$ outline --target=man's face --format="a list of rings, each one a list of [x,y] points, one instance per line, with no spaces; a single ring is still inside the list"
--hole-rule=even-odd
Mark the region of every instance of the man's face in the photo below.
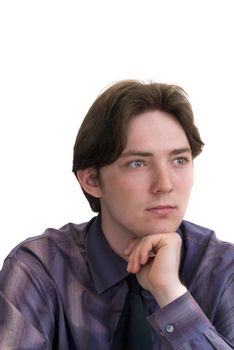
[[[127,133],[127,144],[119,158],[111,164],[101,168],[99,181],[102,223],[104,232],[108,231],[110,235],[120,236],[128,238],[134,235],[141,237],[152,234],[175,232],[182,220],[186,209],[193,181],[193,165],[189,143],[182,127],[174,117],[162,111],[149,111],[132,118],[129,123]]]

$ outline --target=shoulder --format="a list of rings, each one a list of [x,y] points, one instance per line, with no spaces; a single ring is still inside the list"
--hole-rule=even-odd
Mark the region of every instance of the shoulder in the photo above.
[[[185,247],[186,247],[187,255],[195,259],[199,259],[200,263],[204,260],[208,264],[212,265],[212,263],[219,264],[221,268],[221,266],[230,266],[229,272],[234,272],[234,244],[220,240],[216,235],[214,231],[208,228],[192,223],[188,221],[183,221],[181,228],[183,240]]]
[[[93,221],[92,219],[90,222],[79,224],[68,223],[59,229],[48,228],[43,234],[27,239],[14,248],[10,254],[5,259],[0,275],[0,281],[1,289],[9,295],[10,292],[16,293],[17,289],[28,289],[32,288],[33,293],[40,290],[41,295],[49,295],[54,302],[59,291],[61,295],[66,292],[69,285],[66,285],[67,281],[74,281],[74,275],[78,285],[88,285],[89,281],[89,272],[87,262],[86,244],[89,228]]]
[[[181,229],[183,234],[183,238],[186,240],[191,241],[198,244],[199,245],[211,245],[209,244],[215,245],[218,247],[224,247],[226,248],[234,251],[234,244],[229,242],[223,241],[217,237],[215,232],[211,229],[185,220],[182,222]]]
[[[52,260],[59,256],[62,257],[78,256],[84,254],[85,254],[87,233],[92,220],[90,222],[84,223],[79,224],[69,223],[58,229],[52,228],[48,228],[45,232],[40,235],[29,238],[17,245],[10,253],[7,258],[11,258],[19,260],[27,264],[29,260],[31,264],[35,260],[42,262],[45,265],[50,264]]]

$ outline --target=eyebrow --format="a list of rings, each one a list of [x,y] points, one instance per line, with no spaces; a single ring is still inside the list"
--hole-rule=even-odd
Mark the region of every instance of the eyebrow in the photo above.
[[[129,150],[127,151],[122,153],[121,156],[122,157],[136,156],[145,157],[151,157],[155,156],[152,154],[154,153],[148,152],[137,150]],[[181,148],[175,149],[170,152],[170,155],[176,155],[184,153],[191,153],[191,149],[188,147],[185,147]]]
[[[189,153],[191,154],[192,152],[190,148],[189,147],[186,147],[182,148],[176,149],[171,152],[170,151],[170,155],[176,155],[184,153]]]

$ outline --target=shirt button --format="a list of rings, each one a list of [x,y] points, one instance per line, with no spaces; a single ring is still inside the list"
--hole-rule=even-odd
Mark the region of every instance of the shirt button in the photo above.
[[[166,326],[166,332],[168,333],[172,333],[174,330],[175,329],[173,325],[170,324]]]

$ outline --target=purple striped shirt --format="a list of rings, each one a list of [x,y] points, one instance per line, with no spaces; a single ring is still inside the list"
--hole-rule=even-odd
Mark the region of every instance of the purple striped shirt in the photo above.
[[[124,305],[128,289],[125,279],[127,275],[126,262],[111,250],[101,230],[100,220],[98,216],[87,223],[78,225],[68,224],[59,230],[49,229],[42,235],[28,239],[16,247],[5,260],[0,276],[0,350],[110,350],[113,335]],[[148,291],[142,289],[142,294],[151,314],[147,318],[152,328],[153,349],[207,350],[212,349],[222,350],[234,348],[234,248],[232,244],[219,241],[212,231],[188,222],[184,221],[178,231],[181,235],[183,242],[180,276],[188,291],[178,299],[161,309]]]

